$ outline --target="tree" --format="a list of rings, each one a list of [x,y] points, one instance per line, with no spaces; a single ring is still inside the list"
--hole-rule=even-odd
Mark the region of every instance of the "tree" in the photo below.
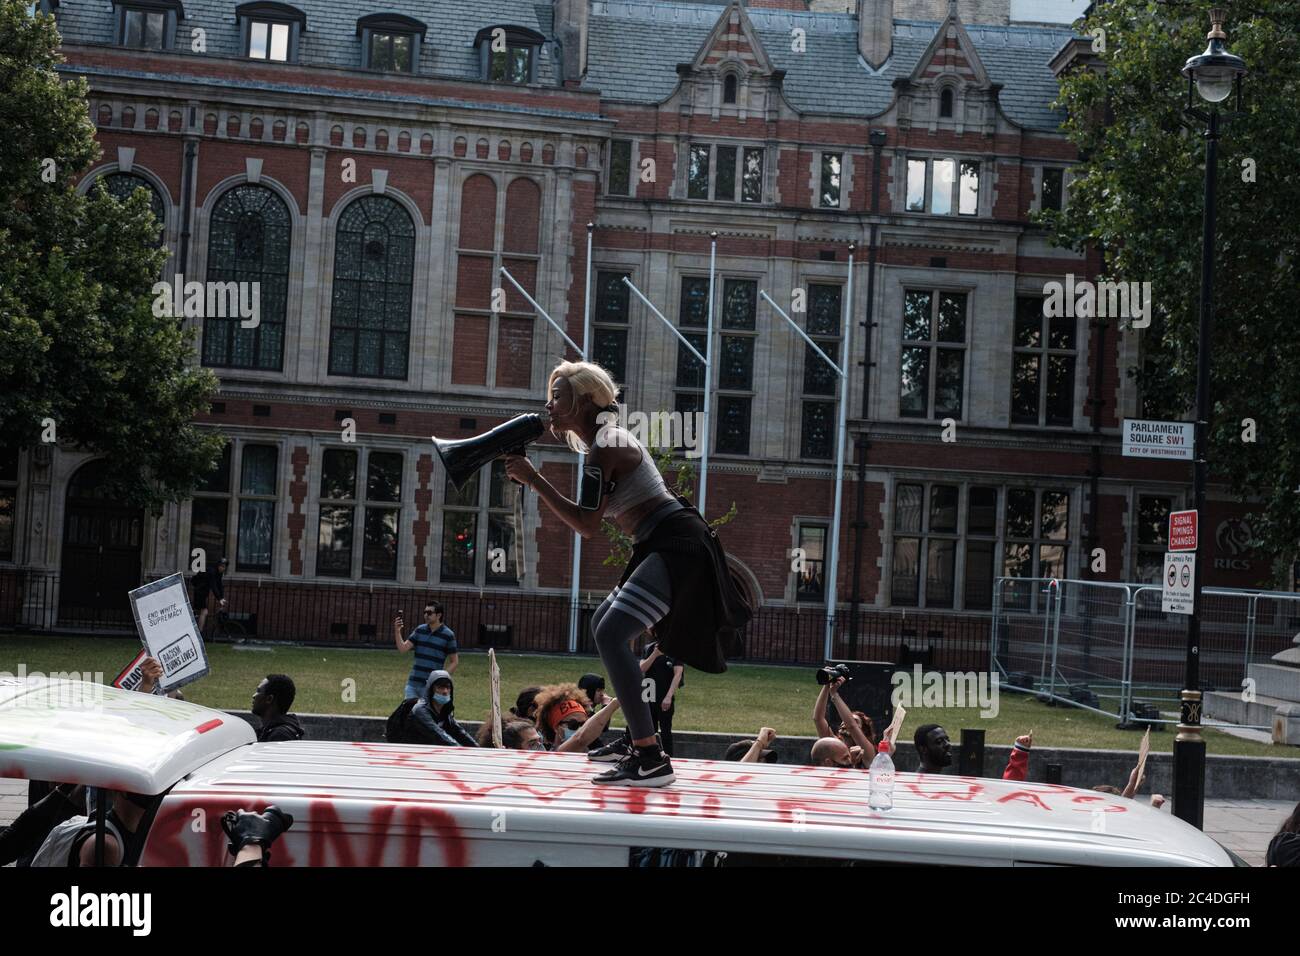
[[[1275,558],[1274,581],[1280,581],[1300,538],[1300,335],[1296,335],[1300,191],[1300,126],[1295,109],[1300,92],[1300,0],[1253,0],[1228,7],[1228,45],[1251,69],[1243,90],[1243,113],[1225,126],[1219,146],[1211,421],[1207,435],[1211,480],[1226,482],[1248,507],[1256,550]],[[1188,420],[1193,417],[1197,358],[1204,168],[1203,122],[1186,116],[1187,82],[1179,73],[1186,58],[1204,51],[1209,24],[1207,3],[1117,0],[1095,5],[1078,33],[1105,37],[1100,70],[1076,70],[1062,79],[1059,105],[1069,112],[1065,129],[1083,157],[1065,211],[1041,217],[1064,247],[1100,249],[1107,279],[1152,282],[1151,327],[1128,333],[1139,338],[1140,366],[1132,369],[1144,397],[1143,416]],[[1257,441],[1244,440],[1248,418],[1256,423]]]
[[[608,518],[601,521],[602,530],[610,540],[611,552],[602,562],[604,566],[624,567],[630,559],[633,539]],[[690,500],[694,494],[695,467],[688,459],[684,459],[678,466],[673,476],[671,490]],[[659,447],[652,441],[649,451],[656,466],[661,473],[670,471],[672,467],[673,449]],[[734,500],[729,510],[717,518],[707,521],[711,528],[721,527],[734,519],[738,513]]]
[[[76,192],[77,177],[101,154],[89,118],[84,79],[61,81],[57,73],[59,36],[49,15],[30,16],[21,0],[0,0],[0,116],[4,117],[0,148],[0,343],[0,451],[32,446],[51,439],[106,455],[112,491],[156,511],[164,501],[183,499],[216,464],[224,439],[192,423],[216,388],[216,377],[194,364],[191,338],[174,318],[153,315],[153,289],[167,254],[154,246],[158,230],[143,189],[123,203],[99,188],[84,196]]]

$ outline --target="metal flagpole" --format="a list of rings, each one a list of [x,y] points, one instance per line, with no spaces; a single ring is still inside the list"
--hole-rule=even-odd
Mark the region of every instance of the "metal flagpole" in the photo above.
[[[824,657],[831,660],[833,654],[833,645],[839,536],[841,519],[841,507],[849,376],[851,349],[853,275],[855,244],[849,244],[848,277],[843,317],[844,329],[843,367],[834,362],[764,290],[758,293],[805,341],[835,372],[840,379],[840,402],[837,416],[835,480],[833,514],[829,557],[825,573],[827,616],[824,643]]]
[[[711,367],[710,358],[702,355],[630,280],[626,275],[622,281],[677,338],[703,365],[705,374],[704,397],[705,417],[704,421],[705,433],[705,454],[702,460],[700,480],[701,498],[699,509],[703,515],[703,505],[702,493],[707,477],[707,438],[708,412],[710,392]],[[710,333],[711,329],[712,295],[710,295]],[[709,349],[708,342],[705,350]]]
[[[705,379],[702,425],[702,434],[703,448],[698,485],[698,509],[701,516],[705,516],[708,466],[711,432],[711,393],[710,388],[712,377],[711,365],[713,338],[716,250],[718,233],[714,231],[710,233],[711,243],[709,289],[706,348]]]
[[[844,315],[844,333],[843,369],[841,373],[841,398],[838,412],[837,437],[836,473],[829,572],[826,579],[827,589],[827,615],[825,645],[825,657],[830,660],[833,656],[834,626],[836,610],[838,557],[839,548],[846,431],[846,416],[848,404],[849,371],[851,367],[851,348],[854,254],[857,245],[851,242],[848,248],[848,273]]]
[[[504,265],[500,270],[501,274],[510,281],[535,310],[548,322],[575,351],[585,358],[585,352],[571,339],[560,325],[546,312],[517,280],[511,275]]]
[[[561,336],[582,359],[586,360],[589,337],[591,254],[593,223],[588,223],[587,268],[587,294],[584,298],[584,321],[583,344],[581,348],[569,337],[565,331],[510,273],[504,266],[500,270],[501,274],[512,283],[519,292],[532,306]],[[570,593],[571,610],[568,639],[569,651],[573,654],[577,649],[577,635],[579,588],[578,573],[579,568],[581,536],[575,531],[575,540]],[[577,470],[577,478],[580,486],[584,457],[580,453]],[[522,535],[522,525],[518,531]]]
[[[568,645],[570,654],[578,651],[579,588],[582,536],[574,531],[574,543],[572,555],[570,600],[571,606]],[[586,272],[586,282],[584,290],[583,346],[580,357],[586,360],[590,344],[592,253],[594,222],[587,222]],[[585,454],[579,453],[576,475],[575,500],[580,498]]]

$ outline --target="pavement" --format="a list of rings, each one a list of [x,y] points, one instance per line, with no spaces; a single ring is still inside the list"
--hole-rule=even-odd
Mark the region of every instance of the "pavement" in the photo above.
[[[1295,805],[1286,801],[1213,799],[1206,801],[1204,818],[1205,832],[1251,865],[1262,866],[1269,841],[1287,815],[1291,812]],[[0,826],[6,826],[27,807],[27,781],[0,778]]]

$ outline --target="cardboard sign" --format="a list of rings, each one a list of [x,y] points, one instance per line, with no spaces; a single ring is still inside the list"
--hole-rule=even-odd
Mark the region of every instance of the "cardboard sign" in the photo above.
[[[1136,780],[1136,785],[1140,787],[1145,771],[1145,766],[1150,750],[1150,726],[1148,726],[1139,747]]]
[[[164,669],[160,684],[164,692],[176,689],[205,676],[210,669],[182,575],[177,573],[129,592],[133,613],[142,643],[150,656],[158,661]]]
[[[489,659],[490,691],[492,730],[493,747],[502,748],[502,723],[500,697],[500,672],[493,648],[489,648],[488,655]]]
[[[149,656],[147,649],[142,649],[136,656],[117,676],[112,682],[112,686],[129,691],[138,691],[143,682],[142,664]],[[152,694],[162,696],[164,692],[159,684],[155,683]]]
[[[888,740],[891,753],[895,752],[895,741],[904,719],[906,715],[906,709],[901,703],[896,706],[892,721],[883,734],[881,739]]]
[[[1171,512],[1169,516],[1168,533],[1168,548],[1169,552],[1196,551],[1198,538],[1198,512],[1193,510]]]

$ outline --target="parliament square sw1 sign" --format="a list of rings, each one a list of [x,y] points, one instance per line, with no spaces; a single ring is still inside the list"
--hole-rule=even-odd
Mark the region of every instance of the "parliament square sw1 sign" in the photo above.
[[[1124,457],[1139,457],[1172,460],[1192,460],[1194,452],[1194,425],[1189,422],[1171,422],[1125,419],[1123,423],[1123,440],[1122,453]]]
[[[1194,510],[1171,512],[1169,516],[1168,535],[1168,551],[1175,552],[1196,551],[1198,534],[1198,512]]]

